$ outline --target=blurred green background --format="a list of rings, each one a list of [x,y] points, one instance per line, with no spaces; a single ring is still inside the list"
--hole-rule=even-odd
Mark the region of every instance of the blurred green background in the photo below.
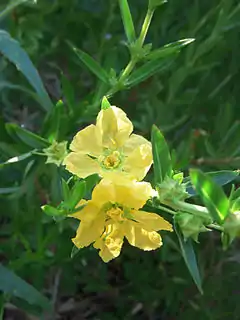
[[[220,243],[220,235],[216,232],[202,234],[196,247],[204,292],[203,296],[197,291],[181,256],[175,235],[164,235],[164,247],[154,252],[144,252],[125,244],[120,257],[106,265],[101,261],[95,249],[91,248],[82,249],[74,258],[70,258],[72,247],[71,239],[75,233],[72,219],[57,223],[43,213],[39,207],[47,202],[58,204],[61,199],[59,183],[61,176],[67,175],[64,169],[45,163],[45,157],[32,157],[10,165],[0,165],[0,259],[19,276],[47,296],[55,306],[55,314],[44,313],[36,303],[29,304],[28,299],[12,298],[12,303],[26,313],[21,315],[10,305],[6,306],[5,317],[15,314],[13,319],[30,319],[30,314],[39,319],[120,319],[173,320],[177,319],[216,320],[240,319],[240,260],[239,241],[235,241],[228,251],[223,252]],[[170,0],[155,12],[146,40],[155,48],[185,38],[196,38],[195,42],[184,48],[174,61],[163,70],[133,88],[119,92],[110,99],[111,103],[124,109],[135,126],[135,131],[149,138],[152,124],[156,124],[164,134],[171,148],[176,170],[188,171],[189,167],[196,166],[206,171],[215,171],[221,169],[238,169],[240,162],[240,92],[239,88],[240,74],[239,48],[240,26],[240,6],[238,0],[181,0]],[[107,70],[114,68],[118,74],[130,60],[118,3],[116,0],[40,0],[25,2],[12,9],[0,21],[0,29],[7,30],[28,54],[38,71],[53,104],[62,99],[67,108],[72,105],[75,113],[71,118],[66,113],[61,118],[59,140],[70,140],[77,131],[95,120],[100,107],[98,101],[105,92],[104,85],[87,69],[69,46],[68,42],[90,54]],[[14,156],[29,153],[33,148],[13,135],[7,123],[14,123],[44,137],[48,126],[44,110],[28,92],[30,87],[24,76],[8,60],[0,47],[0,163]],[[129,0],[135,27],[139,33],[147,8],[147,0]],[[1,10],[5,9],[8,3],[1,1]]]

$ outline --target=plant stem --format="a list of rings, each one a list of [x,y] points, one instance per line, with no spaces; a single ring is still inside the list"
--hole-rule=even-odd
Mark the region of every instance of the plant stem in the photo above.
[[[219,231],[223,231],[224,230],[223,227],[222,227],[218,225],[212,224],[210,224],[206,226],[209,227],[207,228],[214,229]]]
[[[148,8],[147,13],[144,20],[140,34],[138,41],[139,41],[139,45],[142,46],[144,43],[148,30],[149,27],[154,13],[154,9],[152,9]]]
[[[201,206],[192,204],[186,202],[180,201],[175,201],[172,203],[165,203],[168,205],[172,207],[173,209],[178,210],[184,211],[200,217],[209,219],[210,218],[209,213],[206,207]]]
[[[131,59],[125,68],[122,74],[119,79],[119,83],[123,83],[125,79],[126,79],[133,69],[136,63],[136,60],[135,59]]]

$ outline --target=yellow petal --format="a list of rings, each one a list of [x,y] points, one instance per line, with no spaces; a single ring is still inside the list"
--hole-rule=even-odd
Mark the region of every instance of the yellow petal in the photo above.
[[[127,222],[125,223],[124,224],[124,232],[127,239],[130,244],[143,250],[148,251],[153,250],[158,248],[162,245],[162,241],[161,237],[157,232],[153,231],[148,231],[142,228],[138,227],[134,225],[134,222]]]
[[[151,145],[150,143],[146,143],[139,146],[133,151],[129,155],[126,159],[124,163],[123,170],[133,177],[139,181],[143,179],[149,170],[151,166],[152,162],[152,150]]]
[[[97,212],[93,212],[95,213],[92,213],[92,220],[84,219],[80,222],[80,226],[78,227],[76,237],[72,239],[73,243],[79,248],[83,247],[88,246],[93,242],[100,237],[104,230],[105,215]]]
[[[114,179],[110,180],[103,178],[100,183],[95,187],[92,194],[92,198],[93,202],[99,205],[102,205],[108,202],[116,202],[126,207],[131,208],[138,209],[142,207],[151,196],[153,190],[152,189],[150,183],[144,182],[138,182],[127,179],[124,176],[115,174],[115,175],[110,176]]]
[[[89,154],[96,157],[100,155],[102,151],[101,138],[101,134],[98,128],[94,125],[90,125],[85,128],[77,133],[73,139],[72,143],[70,145],[70,149],[75,152],[80,153]]]
[[[115,182],[115,186],[116,200],[119,203],[129,208],[140,209],[146,202],[151,196],[153,190],[150,183],[144,182],[131,181],[131,180],[121,178],[121,180]]]
[[[104,262],[108,262],[113,259],[119,256],[122,247],[123,241],[123,234],[120,225],[115,224],[109,225],[108,225],[106,229],[101,238],[97,239],[97,240],[94,244],[95,249],[100,249],[99,254],[99,255],[102,259]]]
[[[157,214],[144,211],[140,211],[134,210],[130,212],[132,213],[131,214],[136,221],[139,222],[141,227],[149,231],[155,231],[162,230],[173,231],[172,226],[170,223],[163,218],[161,217]]]
[[[78,211],[73,214],[70,214],[67,216],[72,217],[81,220],[91,221],[92,220],[96,217],[99,211],[99,209],[97,206],[96,207],[92,201],[88,201],[83,199],[77,204],[76,208],[80,206],[85,205],[82,209]]]
[[[115,149],[121,147],[125,142],[127,140],[133,129],[133,126],[131,122],[127,117],[125,112],[119,108],[115,107],[116,106],[112,106],[105,110],[101,110],[98,115],[96,125],[99,129],[102,135],[102,142],[103,146],[111,149]]]
[[[74,152],[72,152],[68,154],[68,155],[65,159],[63,164],[65,165],[67,170],[81,178],[84,178],[90,175],[95,173],[100,174],[101,172],[101,168],[97,160],[90,158],[88,155],[80,153]]]
[[[131,135],[125,142],[122,149],[124,154],[128,155],[132,153],[135,149],[142,145],[146,144],[150,144],[151,146],[151,143],[146,139],[142,136],[134,134],[131,134]]]

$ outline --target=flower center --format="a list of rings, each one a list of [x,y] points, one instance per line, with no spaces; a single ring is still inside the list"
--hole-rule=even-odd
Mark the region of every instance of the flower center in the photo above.
[[[114,169],[118,167],[120,165],[121,161],[121,157],[119,152],[117,151],[113,151],[112,153],[108,154],[105,156],[101,156],[99,160],[101,162],[105,169]]]
[[[118,222],[122,222],[126,220],[123,215],[124,215],[124,211],[121,208],[117,207],[113,207],[111,208],[107,211],[107,215],[112,219]]]

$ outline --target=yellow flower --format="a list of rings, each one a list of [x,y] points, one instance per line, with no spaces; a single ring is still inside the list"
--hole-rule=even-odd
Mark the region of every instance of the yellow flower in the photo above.
[[[112,259],[117,257],[120,253],[124,238],[125,236],[130,244],[146,251],[159,248],[162,244],[161,236],[156,231],[163,230],[172,231],[172,226],[160,216],[156,214],[143,211],[139,211],[151,196],[153,192],[150,184],[146,182],[139,182],[127,179],[120,175],[117,180],[112,180],[104,179],[94,188],[91,200],[85,202],[85,207],[80,211],[72,215],[81,221],[76,234],[76,237],[72,239],[73,243],[79,248],[88,246],[93,242],[95,248],[100,249],[99,254],[103,261],[107,262]]]
[[[112,106],[110,108],[100,111],[97,117],[96,125],[90,125],[76,134],[70,146],[71,151],[64,161],[67,170],[83,179],[92,174],[96,173],[103,177],[105,177],[114,172],[123,173],[127,174],[129,178],[135,179],[140,181],[145,177],[152,163],[152,156],[151,143],[141,136],[135,134],[131,134],[133,130],[133,125],[124,112],[119,108]]]

